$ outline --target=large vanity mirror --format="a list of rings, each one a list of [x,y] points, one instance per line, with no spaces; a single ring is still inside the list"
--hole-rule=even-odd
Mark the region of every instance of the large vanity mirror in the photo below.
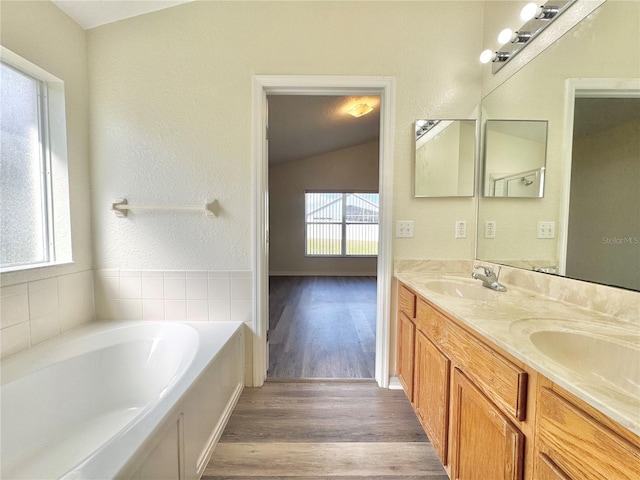
[[[415,174],[414,197],[468,197],[474,195],[477,120],[416,120],[415,125]]]
[[[483,98],[481,108],[483,128],[493,119],[544,119],[548,121],[544,197],[536,200],[485,196],[479,198],[477,258],[501,264],[541,271],[634,290],[640,289],[640,102],[632,100],[640,98],[640,42],[628,40],[640,38],[640,2],[608,2],[604,3],[543,52]]]
[[[487,119],[485,123],[484,176],[484,195],[496,197],[531,197],[536,198],[543,197],[544,191],[544,177],[546,157],[547,122],[540,120],[491,120]]]

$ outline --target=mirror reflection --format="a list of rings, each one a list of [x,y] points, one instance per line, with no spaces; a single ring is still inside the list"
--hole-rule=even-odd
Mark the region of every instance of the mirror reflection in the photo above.
[[[640,2],[606,2],[524,67],[483,97],[482,118],[548,119],[545,197],[534,202],[525,199],[479,198],[477,258],[507,265],[564,275],[574,278],[636,290],[640,290],[638,271],[640,261],[640,227],[636,221],[640,217],[640,203],[634,194],[640,190],[640,161],[637,120],[617,123],[626,107],[603,100],[605,106],[596,110],[582,103],[582,98],[601,98],[640,97],[640,43],[626,40],[640,37]],[[595,227],[591,221],[596,216],[607,223]],[[609,58],[608,62],[595,64],[592,58]],[[591,42],[586,54],[585,39]],[[635,103],[628,108],[637,113]],[[493,226],[488,236],[487,224]],[[575,84],[575,92],[568,88]],[[539,229],[540,225],[552,228]]]
[[[475,160],[476,154],[476,120],[417,120],[415,124],[416,128],[415,151],[415,197],[466,197],[474,195]]]
[[[484,195],[494,197],[531,197],[536,198],[543,197],[546,153],[547,121],[527,120],[487,120],[485,126],[484,187]]]

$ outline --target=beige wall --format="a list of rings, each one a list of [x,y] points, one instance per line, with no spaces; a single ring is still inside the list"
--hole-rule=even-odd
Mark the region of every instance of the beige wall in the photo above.
[[[640,203],[640,121],[635,121],[578,139],[573,143],[571,190],[567,262],[567,276],[640,290],[640,217],[637,210]]]
[[[269,194],[270,248],[269,253],[270,275],[376,275],[377,258],[321,258],[305,256],[305,190],[326,191],[378,191],[379,157],[379,143],[375,141],[369,143],[283,164],[273,166],[269,168]]]
[[[480,94],[480,71],[476,59],[481,36],[481,2],[366,2],[320,2],[194,2],[88,31],[92,105],[91,124],[95,248],[96,262],[100,268],[133,268],[237,270],[252,269],[252,201],[251,116],[251,77],[256,74],[390,75],[396,77],[396,95],[393,214],[395,218],[415,220],[415,238],[396,241],[393,256],[409,258],[473,258],[473,238],[454,241],[454,220],[466,220],[473,231],[474,199],[413,199],[413,123],[416,118],[471,118]],[[198,203],[208,197],[218,198],[221,214],[215,221],[196,214],[138,212],[123,221],[107,211],[111,199],[124,196],[134,203]],[[440,46],[453,46],[443,60]]]

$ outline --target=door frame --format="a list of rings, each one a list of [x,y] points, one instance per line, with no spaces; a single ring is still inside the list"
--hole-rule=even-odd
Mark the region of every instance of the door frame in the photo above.
[[[640,78],[568,78],[565,82],[565,103],[564,107],[565,115],[564,122],[562,180],[562,193],[560,213],[558,256],[558,274],[565,276],[566,270],[568,239],[569,213],[573,144],[575,98],[601,98],[640,97]]]
[[[252,79],[252,136],[253,182],[253,295],[254,300],[252,322],[253,340],[252,354],[253,386],[258,387],[264,383],[268,367],[266,341],[268,322],[268,286],[269,276],[268,253],[268,174],[266,128],[268,117],[266,96],[271,95],[377,95],[381,98],[379,158],[380,223],[377,268],[376,348],[375,359],[375,379],[381,388],[389,387],[390,351],[390,317],[391,281],[393,273],[392,254],[393,149],[395,114],[395,78],[386,76],[336,76],[254,75]]]

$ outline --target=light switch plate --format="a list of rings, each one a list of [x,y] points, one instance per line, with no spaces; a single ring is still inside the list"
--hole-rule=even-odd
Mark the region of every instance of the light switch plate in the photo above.
[[[489,239],[495,239],[496,237],[496,221],[485,221],[484,224],[485,224],[484,237],[484,238]]]
[[[413,233],[414,227],[414,221],[396,221],[396,238],[411,238],[415,235]]]
[[[551,221],[538,221],[537,224],[537,239],[551,239],[555,238],[555,222]]]

